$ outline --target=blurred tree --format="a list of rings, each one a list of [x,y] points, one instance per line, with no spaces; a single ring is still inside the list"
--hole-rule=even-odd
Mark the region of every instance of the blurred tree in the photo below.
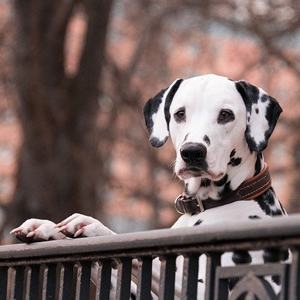
[[[101,183],[101,158],[98,154],[99,131],[97,131],[98,101],[101,90],[99,86],[104,58],[106,36],[112,1],[88,0],[84,1],[34,0],[15,0],[16,37],[15,58],[17,88],[20,100],[19,115],[23,130],[23,144],[20,151],[19,166],[16,189],[11,216],[15,224],[31,217],[50,218],[57,221],[76,211],[95,216],[97,205],[97,189]],[[65,48],[67,27],[77,8],[83,8],[87,19],[87,28],[78,70],[72,77],[66,75],[65,68]]]
[[[300,75],[299,54],[294,44],[299,33],[300,17],[298,0],[261,1],[219,0],[160,1],[156,0],[135,1],[129,0],[116,1],[108,31],[107,27],[111,1],[90,0],[82,1],[31,0],[27,1],[15,0],[17,26],[16,55],[17,84],[20,100],[19,112],[24,134],[24,143],[20,153],[20,167],[17,178],[17,188],[12,213],[17,223],[34,216],[59,220],[76,211],[92,215],[109,220],[119,214],[134,218],[138,209],[133,206],[145,201],[150,214],[148,225],[152,228],[171,225],[172,217],[166,221],[165,211],[174,212],[171,202],[181,188],[174,189],[169,163],[174,157],[170,143],[158,151],[145,142],[148,137],[143,124],[141,110],[147,98],[151,97],[177,77],[189,77],[210,72],[228,76],[234,79],[258,80],[257,84],[263,86],[271,93],[276,93],[276,76],[283,68],[293,72],[298,80]],[[72,19],[79,11],[83,11],[87,27],[79,67],[72,76],[66,70],[66,49],[67,29]],[[252,52],[232,46],[229,51],[232,55],[226,55],[223,42],[226,38],[236,45],[245,43],[247,49],[251,40],[254,44]],[[131,168],[123,179],[114,169],[114,165],[119,163],[121,155]],[[282,122],[293,132],[297,134],[300,119],[283,117]],[[293,191],[298,191],[300,163],[295,162]],[[295,157],[299,157],[299,135],[295,134],[291,151]],[[277,168],[278,173],[286,175],[292,171],[288,166]],[[299,200],[296,192],[291,206],[296,212]],[[104,206],[102,199],[108,200]],[[178,216],[173,212],[173,219]]]
[[[121,38],[121,43],[129,43],[133,50],[127,55],[130,59],[125,62],[116,55],[116,51],[109,51],[108,70],[110,84],[109,93],[118,105],[118,111],[125,111],[132,121],[131,126],[132,131],[124,130],[111,126],[117,141],[122,131],[122,136],[134,143],[134,139],[130,136],[130,132],[139,132],[134,117],[138,115],[142,105],[139,100],[140,95],[146,95],[142,101],[151,96],[178,77],[189,77],[209,72],[222,74],[236,80],[243,78],[263,87],[278,99],[287,110],[294,99],[292,94],[284,95],[288,100],[282,99],[277,82],[284,72],[290,77],[297,78],[299,83],[300,73],[298,42],[300,23],[299,3],[295,0],[285,1],[230,1],[226,0],[198,1],[153,1],[138,2],[118,1],[118,5],[122,7],[122,22],[117,23],[117,31]],[[138,141],[137,145],[149,163],[150,176],[158,177],[157,170],[168,170],[156,150],[151,150],[147,144],[143,144]],[[154,179],[147,183],[153,187],[135,193],[151,200],[160,210],[162,205],[159,180]],[[289,211],[298,211],[298,191],[299,183],[296,176],[292,187],[295,197],[290,198],[290,193],[282,200],[286,203],[291,199]],[[295,160],[293,170],[289,165],[281,166],[274,164],[273,173],[282,177],[286,176],[292,172],[299,173],[299,165]],[[286,136],[285,131],[273,137],[266,155],[271,157]],[[288,112],[281,117],[281,124],[290,128],[293,132],[297,132],[298,123]],[[232,42],[231,53],[226,56],[223,43],[226,39]],[[295,158],[298,151],[297,136],[293,136],[295,140],[290,146]],[[112,124],[116,124],[116,119],[112,117]],[[280,155],[288,156],[289,152]],[[299,89],[296,84],[294,91]],[[139,155],[137,160],[143,159]],[[118,135],[115,130],[120,130]],[[112,43],[115,47],[118,43]],[[128,184],[124,188],[128,190]],[[154,222],[160,219],[156,217]],[[134,153],[138,154],[136,148]],[[158,151],[162,153],[163,149]]]

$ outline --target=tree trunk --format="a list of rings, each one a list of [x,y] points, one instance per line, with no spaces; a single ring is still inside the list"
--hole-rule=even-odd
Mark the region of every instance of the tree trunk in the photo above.
[[[77,1],[40,0],[16,0],[15,5],[17,30],[16,55],[16,68],[17,85],[20,101],[20,119],[23,129],[23,144],[20,152],[16,191],[10,215],[12,224],[16,225],[30,217],[47,218],[58,221],[75,212],[94,215],[98,212],[100,200],[96,192],[101,186],[101,159],[97,150],[99,145],[99,135],[97,127],[99,87],[104,54],[106,33],[112,1],[92,0],[83,1],[88,21],[86,37],[77,74],[72,79],[66,76],[64,68],[64,50],[67,26]]]

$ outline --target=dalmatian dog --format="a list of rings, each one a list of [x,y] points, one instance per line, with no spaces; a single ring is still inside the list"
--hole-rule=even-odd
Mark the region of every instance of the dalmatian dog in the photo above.
[[[183,214],[173,226],[175,228],[190,226],[200,226],[198,230],[205,224],[218,224],[237,221],[287,215],[270,184],[251,199],[239,199],[227,202],[223,205],[218,205],[222,200],[236,191],[244,183],[258,176],[266,167],[262,153],[266,147],[282,110],[278,102],[263,90],[244,81],[233,81],[227,78],[215,75],[205,75],[186,79],[177,79],[168,87],[160,92],[146,103],[144,110],[145,123],[150,136],[150,142],[153,147],[162,147],[170,136],[176,152],[175,173],[184,183],[184,190],[183,197],[196,197],[199,204],[214,203],[209,209],[183,210]],[[115,234],[96,219],[79,214],[75,214],[58,224],[45,220],[30,219],[11,232],[22,241],[29,242],[54,239],[85,237]],[[204,299],[205,273],[205,268],[201,267],[199,277],[199,292],[198,299]],[[232,265],[231,257],[225,255],[222,259],[222,265]],[[252,256],[252,262],[262,262],[262,258],[255,252]],[[200,258],[200,265],[204,267],[206,258],[203,254]],[[182,269],[178,266],[179,274]]]

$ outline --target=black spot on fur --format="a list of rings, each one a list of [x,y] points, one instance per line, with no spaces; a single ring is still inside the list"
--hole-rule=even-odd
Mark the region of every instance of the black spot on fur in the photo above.
[[[200,225],[202,222],[202,220],[197,220],[194,225],[195,226]]]
[[[268,95],[267,94],[263,94],[261,98],[261,100],[263,103],[267,101],[268,99]]]
[[[273,197],[269,197],[268,200],[268,204],[272,206],[276,205],[275,204],[275,198]]]
[[[276,285],[280,285],[281,283],[281,281],[280,276],[276,275],[272,275],[271,278],[271,279]]]
[[[210,141],[209,137],[206,135],[204,136],[204,140],[208,146],[209,146],[211,142]]]
[[[228,178],[228,174],[225,175],[225,176],[218,181],[216,181],[215,180],[214,185],[218,186],[222,186],[227,182]]]
[[[266,192],[254,199],[254,201],[258,203],[260,207],[265,213],[266,215],[275,216],[283,215],[285,213],[279,209],[273,210],[272,207],[273,206],[275,205],[274,192],[272,188],[266,191]]]
[[[258,153],[255,164],[255,172],[254,176],[258,174],[262,171],[262,153],[260,153],[262,152]]]
[[[231,158],[229,163],[227,164],[233,166],[237,166],[242,162],[242,158],[233,158],[235,157]]]
[[[199,284],[200,283],[204,283],[203,279],[198,279]]]
[[[164,113],[165,111],[165,117],[168,129],[169,131],[169,126],[171,115],[170,117],[170,112],[169,110],[173,99],[175,94],[179,88],[181,84],[183,81],[183,79],[178,79],[172,87],[167,95],[165,102]]]
[[[272,215],[274,216],[278,216],[283,215],[283,212],[279,209],[275,209],[277,210],[272,211]]]
[[[202,180],[201,181],[200,186],[203,187],[207,187],[211,185],[211,180],[210,180],[206,178]]]
[[[136,300],[136,295],[131,292],[130,295],[130,299],[132,300]]]
[[[255,215],[251,215],[247,218],[252,219],[261,219],[259,216]]]
[[[259,114],[259,109],[257,107],[255,110],[256,114]]]
[[[219,193],[219,197],[222,198],[229,194],[231,191],[232,193],[231,185],[230,187],[231,182],[229,180],[225,185],[222,191],[220,192]]]
[[[236,151],[237,150],[233,149],[230,154],[230,158],[234,157],[235,153],[236,155]]]

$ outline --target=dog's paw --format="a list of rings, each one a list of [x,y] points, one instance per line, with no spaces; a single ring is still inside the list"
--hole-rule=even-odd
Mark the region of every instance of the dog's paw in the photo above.
[[[69,237],[75,238],[78,237],[88,237],[97,236],[108,235],[115,234],[98,220],[91,217],[76,213],[56,225],[60,232]]]
[[[59,230],[59,229],[55,227],[55,223],[48,220],[34,219],[28,219],[20,226],[14,229],[9,233],[15,234],[16,238],[23,242],[27,243],[34,242],[51,240],[56,239],[62,239],[66,238]]]

